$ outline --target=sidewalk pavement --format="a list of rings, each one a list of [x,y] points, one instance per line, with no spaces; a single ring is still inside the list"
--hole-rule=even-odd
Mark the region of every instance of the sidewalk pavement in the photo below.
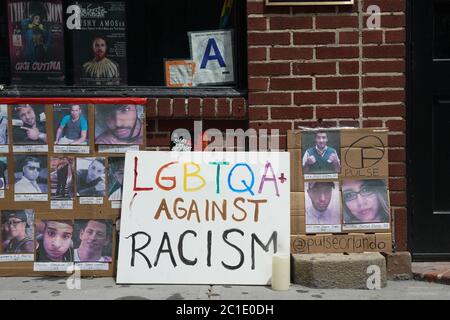
[[[450,285],[450,262],[431,262],[433,263],[428,262],[418,263],[417,262],[412,264],[412,268],[414,279],[418,280],[427,281],[445,284]]]
[[[16,278],[0,278],[0,300],[126,300],[140,300],[144,299],[155,300],[353,300],[397,300],[401,299],[416,300],[427,300],[431,299],[450,300],[450,288],[446,285],[413,280],[407,281],[388,281],[388,287],[378,290],[313,289],[293,284],[287,292],[276,292],[269,287],[261,286],[195,285],[116,285],[113,278],[94,278],[81,279],[81,289],[68,290],[65,278]]]

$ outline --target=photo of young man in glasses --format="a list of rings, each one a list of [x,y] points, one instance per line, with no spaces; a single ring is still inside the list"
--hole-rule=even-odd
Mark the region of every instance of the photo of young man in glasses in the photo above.
[[[47,193],[48,188],[47,187],[47,160],[46,156],[17,156],[17,162],[20,167],[16,167],[15,178],[14,192],[17,194],[40,194]]]

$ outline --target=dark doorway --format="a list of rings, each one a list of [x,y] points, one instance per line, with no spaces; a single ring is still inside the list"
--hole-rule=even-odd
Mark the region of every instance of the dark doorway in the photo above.
[[[428,0],[426,1],[409,1],[410,61],[409,68],[408,135],[409,139],[408,150],[409,227],[410,235],[409,241],[414,261],[450,260],[450,0]]]

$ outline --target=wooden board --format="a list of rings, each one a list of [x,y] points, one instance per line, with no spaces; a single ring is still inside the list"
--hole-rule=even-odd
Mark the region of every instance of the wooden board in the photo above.
[[[81,276],[92,277],[110,277],[115,275],[116,265],[116,240],[117,242],[116,222],[120,215],[120,209],[112,207],[112,201],[108,201],[108,195],[103,198],[103,205],[80,205],[78,197],[74,197],[73,210],[51,210],[50,203],[50,158],[67,156],[70,157],[106,157],[106,195],[108,192],[108,159],[112,157],[119,157],[125,155],[114,153],[99,153],[98,146],[94,144],[95,133],[94,104],[88,104],[88,130],[90,151],[88,154],[60,153],[54,153],[54,134],[52,104],[45,104],[48,153],[20,153],[25,155],[30,154],[42,155],[47,157],[48,167],[48,202],[14,202],[14,181],[15,161],[16,157],[19,153],[12,153],[12,120],[13,111],[11,105],[8,108],[9,126],[8,124],[9,142],[9,153],[1,153],[0,157],[7,157],[8,161],[8,174],[9,188],[5,192],[5,198],[0,200],[0,210],[14,210],[33,209],[35,212],[35,219],[64,219],[68,220],[83,219],[110,219],[113,221],[112,240],[112,260],[107,271],[81,271]],[[0,276],[59,276],[68,277],[68,274],[64,272],[33,272],[33,262],[0,262]],[[143,133],[144,143],[138,147],[144,151],[147,143],[145,114],[147,106],[144,104],[144,118]]]

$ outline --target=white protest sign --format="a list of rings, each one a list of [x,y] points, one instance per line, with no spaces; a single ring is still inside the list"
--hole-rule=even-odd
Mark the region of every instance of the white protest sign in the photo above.
[[[194,81],[195,85],[202,84],[223,84],[235,82],[234,73],[232,30],[218,30],[216,31],[188,32],[190,44],[192,60],[195,62],[196,70],[194,77]]]
[[[283,152],[260,153],[256,152],[141,152],[126,153],[119,249],[117,283],[237,284],[269,285],[272,273],[272,258],[275,253],[290,253],[290,168],[289,153]]]

